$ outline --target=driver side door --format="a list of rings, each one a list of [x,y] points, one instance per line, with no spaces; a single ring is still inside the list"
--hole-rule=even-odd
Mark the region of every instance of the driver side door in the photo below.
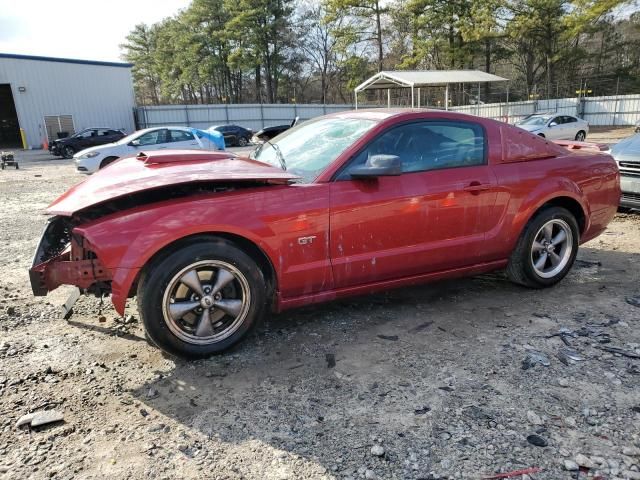
[[[495,178],[486,161],[486,145],[483,128],[471,122],[445,121],[420,121],[394,127],[384,132],[354,157],[331,185],[330,203],[330,251],[335,288],[347,287],[472,265],[483,261],[482,246],[486,233],[496,221],[491,217],[497,193]],[[359,179],[350,178],[349,169],[366,163],[369,157],[380,154],[400,156],[403,168],[402,175]]]

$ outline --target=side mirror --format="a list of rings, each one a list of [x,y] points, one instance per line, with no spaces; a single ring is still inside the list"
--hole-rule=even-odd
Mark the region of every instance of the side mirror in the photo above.
[[[374,155],[368,159],[365,165],[353,169],[349,172],[352,178],[373,178],[381,176],[397,176],[402,174],[402,163],[400,158],[395,155],[387,155],[381,154],[379,155]]]
[[[137,147],[140,146],[140,140],[138,139],[134,139],[128,144],[131,146]]]
[[[549,123],[549,127],[554,127],[558,125],[558,123],[554,121]]]

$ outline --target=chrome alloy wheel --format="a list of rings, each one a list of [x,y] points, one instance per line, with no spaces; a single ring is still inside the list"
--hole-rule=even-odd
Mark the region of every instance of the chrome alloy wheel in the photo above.
[[[237,268],[226,262],[215,260],[204,260],[192,264],[183,269],[172,278],[164,292],[163,301],[163,314],[167,325],[173,334],[187,343],[198,345],[212,344],[228,338],[241,326],[249,311],[251,295],[247,279]]]
[[[543,225],[535,235],[531,250],[531,260],[533,268],[536,274],[543,278],[551,278],[560,273],[570,260],[573,248],[573,234],[570,226],[564,220],[558,219],[552,219]]]

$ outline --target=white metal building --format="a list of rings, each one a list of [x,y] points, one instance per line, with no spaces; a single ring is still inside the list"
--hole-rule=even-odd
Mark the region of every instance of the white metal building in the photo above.
[[[44,144],[58,137],[61,131],[70,135],[87,127],[109,127],[123,130],[128,133],[134,130],[133,110],[135,102],[131,72],[131,64],[20,55],[0,53],[0,147],[41,148]]]

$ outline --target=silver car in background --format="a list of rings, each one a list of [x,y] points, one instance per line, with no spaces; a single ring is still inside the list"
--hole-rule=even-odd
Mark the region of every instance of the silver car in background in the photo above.
[[[518,127],[545,138],[553,140],[569,140],[584,141],[589,131],[589,125],[586,121],[570,115],[550,114],[533,114],[523,119],[516,123]]]
[[[621,141],[612,147],[611,154],[617,162],[620,173],[621,196],[620,207],[640,209],[640,134],[636,134]]]

